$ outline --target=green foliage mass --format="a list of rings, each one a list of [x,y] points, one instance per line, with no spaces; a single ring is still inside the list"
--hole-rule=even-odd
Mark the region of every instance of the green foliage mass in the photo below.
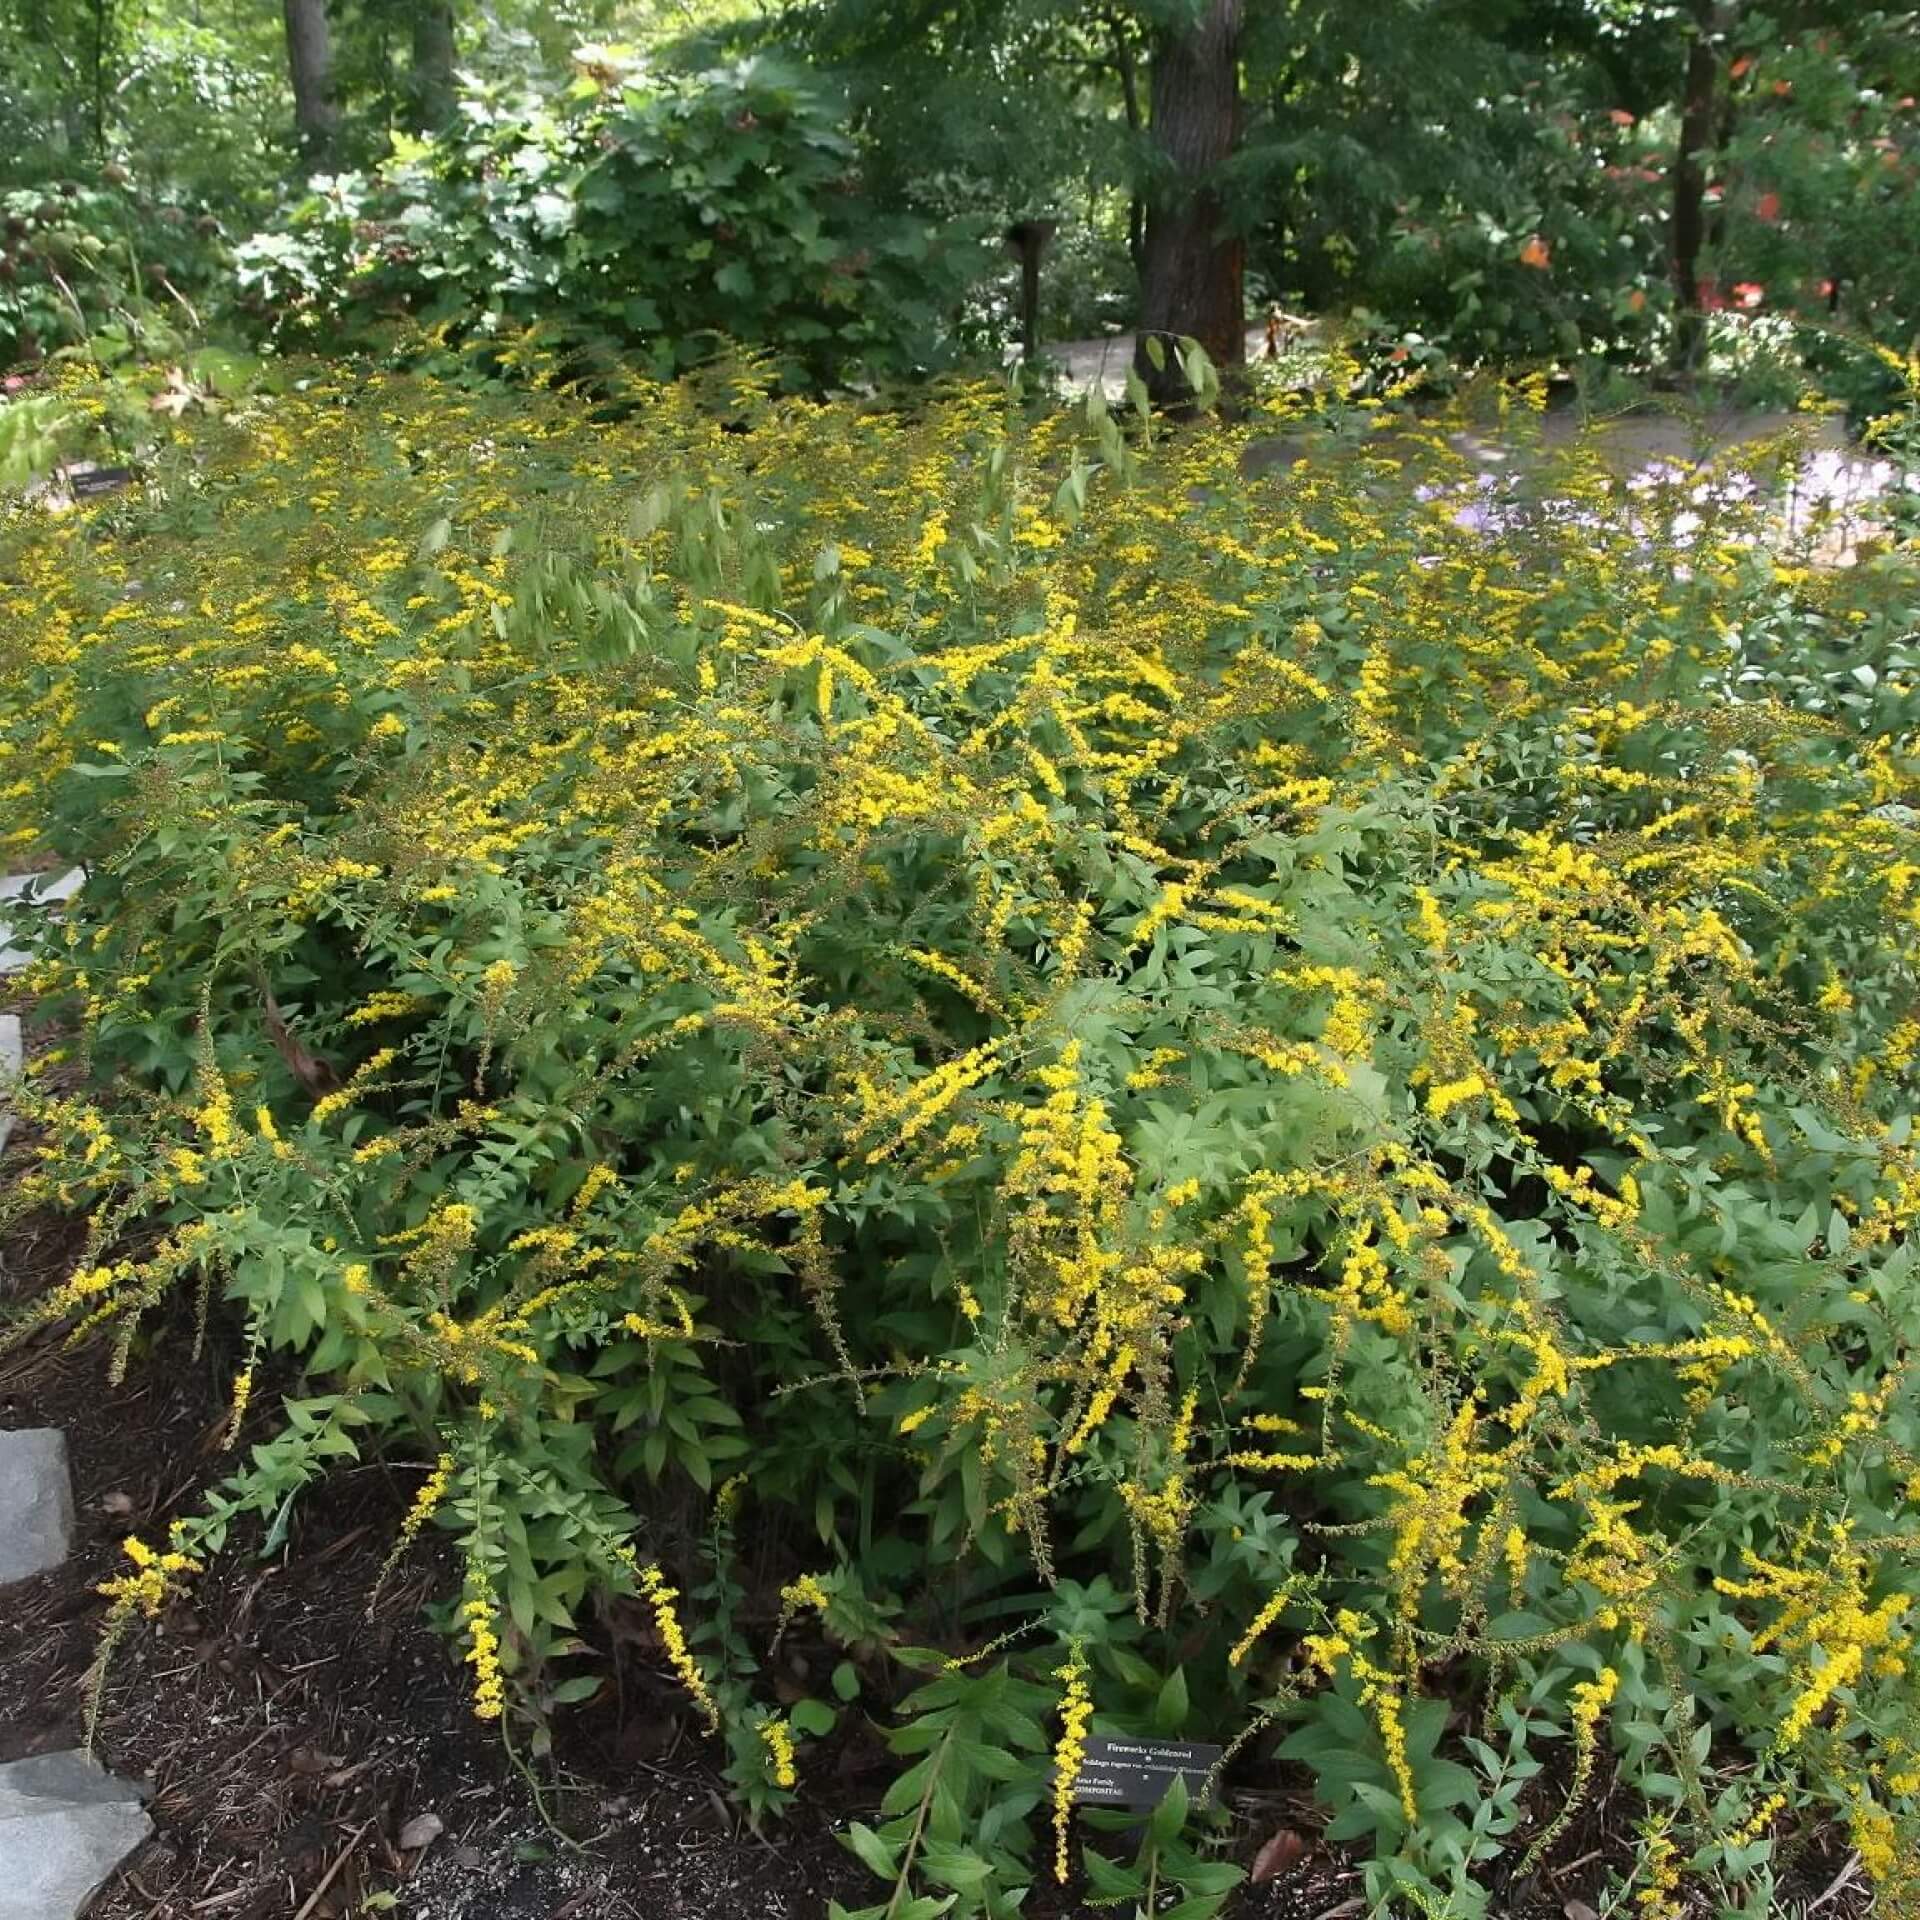
[[[558,97],[517,86],[465,97],[454,125],[431,141],[400,140],[394,158],[373,174],[320,177],[282,231],[255,237],[238,254],[242,286],[276,332],[295,340],[351,333],[366,317],[408,311],[451,326],[510,326],[544,316],[561,333],[628,349],[662,378],[712,353],[725,338],[774,352],[786,378],[805,384],[922,370],[948,353],[962,295],[979,266],[978,229],[879,205],[865,192],[839,103],[815,75],[764,56],[686,76],[648,76],[609,50],[583,49],[575,82]]]
[[[177,200],[158,198],[134,188],[119,169],[97,188],[66,182],[47,187],[0,189],[0,363],[33,360],[64,348],[84,348],[102,360],[164,354],[201,331],[203,316],[232,297],[218,219]]]

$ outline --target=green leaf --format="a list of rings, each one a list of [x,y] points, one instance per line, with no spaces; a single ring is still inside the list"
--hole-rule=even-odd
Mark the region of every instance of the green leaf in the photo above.
[[[993,1876],[993,1863],[964,1848],[929,1844],[922,1848],[919,1865],[929,1876],[940,1884],[968,1892],[983,1885]]]
[[[1175,1840],[1184,1826],[1190,1809],[1190,1797],[1184,1776],[1176,1774],[1161,1801],[1149,1818],[1148,1829],[1153,1840],[1163,1847]]]
[[[1224,1895],[1196,1895],[1180,1901],[1173,1906],[1162,1910],[1157,1920],[1211,1920],[1219,1913],[1224,1901]]]
[[[823,1702],[808,1697],[797,1702],[789,1709],[788,1718],[795,1728],[813,1737],[823,1737],[833,1730],[837,1717],[833,1710]]]
[[[1082,1846],[1080,1857],[1090,1883],[1096,1903],[1105,1904],[1145,1897],[1146,1877],[1143,1871],[1111,1860],[1090,1846]]]
[[[1189,1857],[1176,1866],[1169,1864],[1167,1870],[1170,1877],[1175,1878],[1182,1887],[1192,1892],[1214,1896],[1222,1896],[1241,1883],[1246,1876],[1242,1868],[1228,1861],[1204,1860]]]
[[[877,1876],[886,1880],[895,1880],[899,1871],[894,1851],[873,1829],[855,1820],[849,1824],[843,1837],[847,1847]]]
[[[882,1812],[890,1816],[901,1814],[918,1806],[923,1794],[926,1778],[932,1766],[932,1760],[929,1756],[895,1777],[886,1790],[881,1803]]]
[[[1176,1666],[1161,1687],[1153,1709],[1152,1722],[1154,1731],[1165,1738],[1178,1734],[1185,1725],[1189,1709],[1188,1687],[1183,1666]]]

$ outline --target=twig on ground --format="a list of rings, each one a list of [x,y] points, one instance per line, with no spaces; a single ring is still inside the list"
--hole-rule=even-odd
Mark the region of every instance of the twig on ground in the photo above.
[[[1804,1909],[1803,1920],[1810,1920],[1810,1916],[1833,1900],[1858,1874],[1861,1864],[1860,1855],[1856,1852],[1851,1854],[1839,1873],[1823,1893]]]
[[[248,1898],[251,1890],[245,1887],[237,1887],[226,1892],[194,1903],[188,1910],[193,1914],[208,1913],[236,1904]]]
[[[344,1866],[373,1822],[369,1819],[356,1828],[317,1884],[294,1916],[292,1920],[309,1920],[321,1899]]]

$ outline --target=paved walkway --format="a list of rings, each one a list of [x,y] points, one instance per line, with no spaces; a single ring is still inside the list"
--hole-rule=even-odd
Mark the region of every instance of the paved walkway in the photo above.
[[[1458,524],[1492,532],[1535,516],[1582,511],[1554,488],[1556,464],[1567,455],[1589,455],[1645,506],[1637,516],[1666,540],[1683,547],[1718,514],[1750,503],[1764,506],[1767,539],[1810,565],[1849,565],[1888,531],[1885,500],[1902,486],[1920,494],[1920,477],[1852,442],[1837,416],[1742,410],[1697,415],[1646,413],[1588,421],[1568,409],[1503,430],[1495,425],[1450,432],[1444,438],[1461,464],[1445,491],[1458,497]],[[1360,444],[1310,432],[1256,441],[1249,447],[1245,468],[1254,475],[1353,461],[1364,454],[1394,455],[1419,429],[1388,422]]]
[[[1596,420],[1564,408],[1509,436],[1490,426],[1447,435],[1462,460],[1463,524],[1496,528],[1521,509],[1539,510],[1552,504],[1532,482],[1554,454],[1575,449],[1592,453],[1630,489],[1650,494],[1670,483],[1697,491],[1693,506],[1674,515],[1673,529],[1682,539],[1716,507],[1757,495],[1779,502],[1771,523],[1774,535],[1820,564],[1850,564],[1863,545],[1886,532],[1880,502],[1902,484],[1920,493],[1920,478],[1852,442],[1837,416],[1726,408],[1702,415],[1648,410]],[[1044,344],[1043,354],[1061,368],[1061,391],[1084,394],[1097,384],[1112,402],[1122,400],[1135,348],[1134,334]],[[1248,473],[1354,458],[1356,447],[1323,432],[1255,441],[1247,452]],[[1245,336],[1250,364],[1265,354],[1264,326]],[[1388,424],[1365,445],[1389,453],[1399,428]],[[1784,444],[1791,457],[1773,457]]]
[[[1137,337],[1131,332],[1100,338],[1057,343],[1042,342],[1041,355],[1064,369],[1059,384],[1063,392],[1084,393],[1098,383],[1111,401],[1124,398],[1126,373],[1133,363]],[[1250,363],[1264,354],[1264,326],[1249,329],[1246,336],[1246,356]]]

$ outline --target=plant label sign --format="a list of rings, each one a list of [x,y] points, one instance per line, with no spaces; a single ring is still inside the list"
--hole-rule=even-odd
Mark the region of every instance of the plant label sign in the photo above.
[[[1210,1772],[1223,1753],[1223,1747],[1209,1743],[1119,1739],[1088,1736],[1074,1789],[1075,1803],[1149,1809],[1159,1806],[1176,1776],[1183,1777],[1194,1805],[1203,1804]]]
[[[76,500],[100,496],[128,485],[133,479],[132,469],[123,466],[69,468],[66,472],[71,492]]]

